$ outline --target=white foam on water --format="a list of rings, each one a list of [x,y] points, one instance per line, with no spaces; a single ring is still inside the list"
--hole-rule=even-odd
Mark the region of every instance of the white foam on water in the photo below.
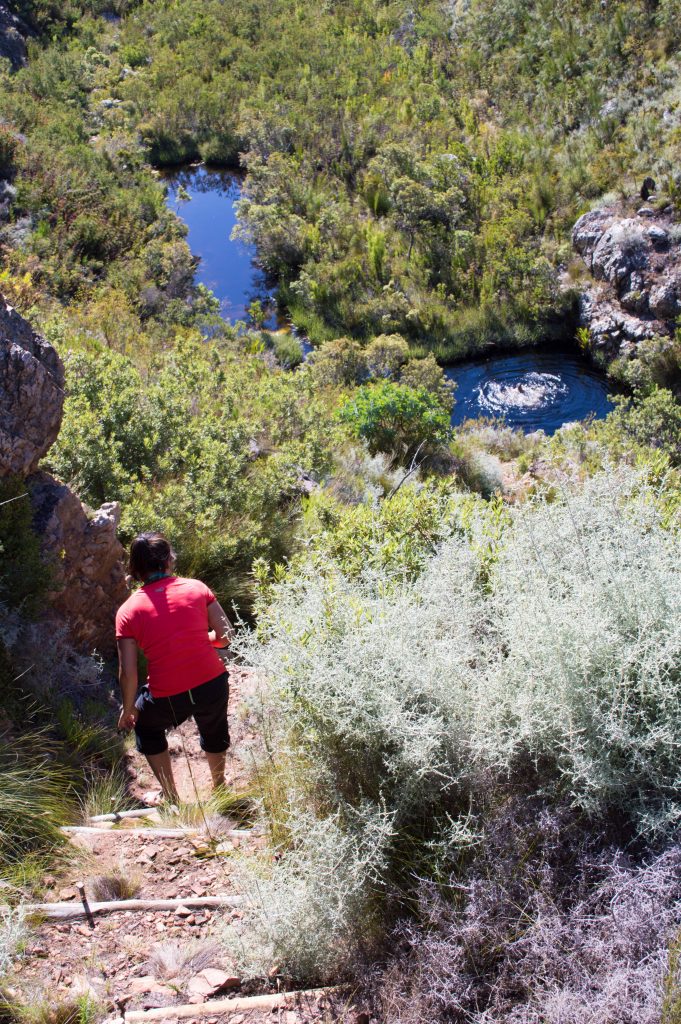
[[[568,393],[569,387],[558,375],[549,373],[528,372],[508,383],[498,379],[488,380],[478,386],[477,393],[480,407],[498,415],[509,409],[522,410],[534,410],[547,406]]]

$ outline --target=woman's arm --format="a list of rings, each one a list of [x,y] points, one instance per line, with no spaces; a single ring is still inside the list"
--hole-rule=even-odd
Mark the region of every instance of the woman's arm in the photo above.
[[[119,664],[119,679],[123,704],[118,724],[118,728],[126,731],[134,728],[138,715],[134,705],[136,700],[138,685],[137,652],[137,644],[133,638],[122,638],[117,641]]]
[[[235,632],[235,630],[229,619],[217,600],[215,600],[207,606],[209,629],[209,639],[215,648],[223,648],[229,645],[229,643]]]

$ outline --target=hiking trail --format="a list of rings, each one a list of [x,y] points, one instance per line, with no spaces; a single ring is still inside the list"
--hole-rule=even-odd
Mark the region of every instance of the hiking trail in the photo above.
[[[265,983],[242,983],[219,941],[220,928],[241,918],[243,899],[233,880],[233,857],[260,852],[267,846],[262,824],[197,808],[196,790],[203,802],[210,795],[210,777],[193,720],[168,734],[169,746],[180,799],[195,807],[177,814],[151,807],[145,816],[124,816],[118,821],[90,820],[79,828],[65,829],[68,844],[61,868],[43,877],[45,912],[38,916],[23,959],[18,960],[12,984],[15,996],[28,1002],[40,995],[53,1004],[89,997],[106,1011],[105,1020],[131,1023],[148,1020],[207,1024],[276,1021],[287,1024],[341,1020],[332,1009],[333,995],[329,990],[284,994],[275,968]],[[231,665],[229,715],[232,744],[227,761],[227,784],[237,794],[248,793],[248,748],[257,741],[243,700],[254,687],[254,673]],[[133,749],[125,755],[131,802],[140,807],[150,791],[159,789],[144,758]],[[92,912],[88,920],[82,894]]]

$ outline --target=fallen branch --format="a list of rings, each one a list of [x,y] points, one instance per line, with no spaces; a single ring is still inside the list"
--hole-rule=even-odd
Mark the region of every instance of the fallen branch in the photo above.
[[[93,915],[116,912],[173,911],[181,907],[192,909],[242,905],[245,897],[233,895],[234,896],[214,896],[165,899],[136,899],[111,901],[89,904],[89,911]],[[86,917],[86,912],[82,903],[70,902],[55,902],[53,903],[31,904],[22,905],[27,915],[36,914],[48,919],[65,920]]]
[[[101,826],[64,826],[60,829],[65,835],[94,834],[101,834],[113,831],[117,834],[124,834],[128,835],[135,834],[149,837],[166,838],[173,838],[196,835],[200,830],[196,827],[180,828],[167,828],[147,827],[114,829],[111,822],[106,822]]]
[[[218,841],[225,838],[245,838],[263,833],[255,829],[247,829],[217,830],[212,836],[208,836],[205,829],[197,826],[172,828],[152,827],[113,828],[113,823],[104,822],[102,826],[62,826],[61,832],[67,835],[76,834],[102,834],[108,832],[115,832],[115,834],[136,835],[152,838],[172,838],[196,836],[200,834]]]
[[[214,1000],[199,1004],[184,1004],[146,1010],[135,1010],[126,1012],[124,1017],[114,1021],[113,1024],[133,1024],[133,1022],[158,1021],[180,1018],[214,1017],[223,1013],[233,1013],[254,1010],[273,1010],[295,1006],[307,1001],[316,1001],[334,995],[341,990],[337,987],[303,991],[287,992],[260,996]]]
[[[152,806],[150,807],[119,811],[98,815],[94,815],[89,818],[89,822],[114,822],[128,818],[147,817],[158,820],[159,816],[158,808]]]

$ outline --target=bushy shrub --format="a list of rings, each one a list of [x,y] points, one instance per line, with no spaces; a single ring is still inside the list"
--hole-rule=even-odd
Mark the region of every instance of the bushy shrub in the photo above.
[[[365,356],[367,368],[371,377],[379,377],[392,378],[396,377],[402,365],[407,361],[409,350],[407,342],[399,335],[379,335],[373,339],[365,349]]]
[[[408,554],[381,561],[384,528],[364,531],[365,564],[342,548],[331,560],[320,543],[307,568],[297,563],[285,579],[268,587],[257,633],[244,642],[244,653],[273,681],[265,704],[274,710],[266,725],[274,748],[286,752],[289,775],[278,827],[296,833],[292,876],[281,880],[279,899],[319,876],[313,854],[300,839],[308,824],[298,826],[301,804],[343,830],[358,810],[392,825],[382,848],[381,882],[394,896],[388,907],[412,906],[416,877],[453,885],[434,918],[427,907],[405,984],[435,995],[414,1012],[451,1014],[455,1006],[478,1009],[496,995],[509,1015],[518,998],[535,1005],[525,991],[516,992],[512,948],[522,949],[527,978],[538,977],[536,1007],[550,1002],[556,1020],[576,1021],[592,1007],[614,1006],[615,988],[603,980],[619,946],[603,911],[615,892],[607,879],[590,904],[591,864],[604,840],[639,843],[673,835],[679,824],[681,658],[679,535],[664,527],[654,487],[640,474],[620,469],[595,476],[578,491],[556,491],[511,508],[470,497],[456,505],[447,534],[434,538],[435,550],[418,564]],[[648,984],[659,968],[665,939],[678,916],[667,888],[655,926],[647,930],[635,903],[627,898],[627,950],[656,951],[627,1002],[627,1023],[656,1004]],[[577,983],[585,962],[580,954],[559,977],[558,952],[574,935],[589,905],[598,918],[582,943],[592,943],[597,990],[592,999]],[[304,942],[297,924],[288,917],[291,972]],[[436,936],[438,914],[455,924],[442,940]],[[566,986],[562,996],[555,995],[554,977]],[[494,989],[499,969],[508,988]],[[570,903],[581,900],[582,910],[571,917]],[[580,857],[585,866],[582,882],[575,873]]]
[[[361,386],[345,403],[339,413],[340,418],[357,437],[366,441],[371,452],[390,452],[409,459],[420,449],[424,454],[446,442],[450,432],[449,419],[446,411],[432,394],[424,389],[415,390],[405,385],[383,380],[373,384]]]
[[[679,538],[665,529],[647,490],[635,476],[622,473],[597,476],[581,491],[552,502],[540,498],[497,516],[497,507],[473,502],[464,516],[465,527],[443,543],[416,581],[389,584],[383,572],[351,582],[330,565],[325,573],[319,565],[278,586],[273,607],[262,616],[261,641],[250,648],[250,657],[273,673],[288,722],[299,737],[306,758],[318,767],[332,800],[383,799],[398,825],[430,806],[433,811],[474,792],[480,778],[490,772],[504,775],[535,764],[538,785],[596,818],[616,812],[626,816],[639,831],[667,832],[681,817],[677,789],[681,764],[674,738],[678,731],[679,647]]]
[[[15,608],[21,608],[25,615],[35,615],[42,605],[50,588],[52,578],[49,565],[41,558],[40,541],[32,527],[32,509],[26,486],[22,479],[15,477],[0,481],[0,599]]]
[[[663,1006],[663,980],[668,977],[665,1021],[672,1024],[677,979],[670,976],[670,949],[681,926],[678,848],[673,848],[638,867],[615,851],[573,864],[570,877],[556,874],[554,863],[536,856],[538,846],[546,854],[546,833],[554,829],[553,846],[561,844],[560,826],[568,825],[544,811],[533,829],[532,843],[524,849],[525,862],[509,855],[509,838],[494,858],[480,857],[489,874],[477,872],[457,891],[465,891],[466,901],[453,902],[431,887],[423,886],[418,919],[402,923],[392,942],[401,951],[373,983],[381,1019],[387,1024],[466,1020],[474,1024],[614,1024],[658,1024]]]
[[[434,355],[430,354],[423,358],[410,359],[402,366],[399,378],[401,383],[414,389],[425,389],[435,396],[442,407],[450,413],[455,403],[454,393],[456,389],[456,384],[445,377],[444,370],[437,364]]]
[[[317,385],[324,386],[353,385],[366,378],[367,368],[364,352],[358,342],[348,338],[338,338],[325,344],[313,353],[310,360],[313,376]]]
[[[232,926],[223,935],[244,977],[266,978],[274,965],[278,973],[300,984],[338,982],[357,959],[360,949],[369,950],[376,939],[376,917],[371,906],[383,893],[384,852],[391,832],[391,823],[386,815],[362,809],[341,819],[333,816],[320,820],[303,810],[290,821],[289,844],[277,861],[256,878],[252,868],[242,876],[242,885],[248,897],[247,909],[238,927]]]

